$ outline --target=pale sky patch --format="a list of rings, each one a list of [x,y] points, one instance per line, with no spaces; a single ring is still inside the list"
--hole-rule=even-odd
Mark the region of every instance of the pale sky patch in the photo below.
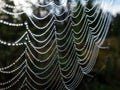
[[[118,1],[119,0],[114,0],[114,1],[110,3],[111,2],[103,2],[105,3],[101,4],[101,8],[102,8],[104,12],[109,12],[113,15],[115,16],[117,13],[120,13],[120,0]]]

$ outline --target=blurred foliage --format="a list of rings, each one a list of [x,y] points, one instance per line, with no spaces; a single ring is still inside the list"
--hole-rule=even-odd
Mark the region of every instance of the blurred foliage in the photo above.
[[[80,85],[76,90],[81,90],[79,89],[84,90],[120,90],[120,27],[119,29],[120,23],[120,14],[117,14],[113,19],[111,25],[108,35],[103,45],[104,46],[109,46],[109,48],[107,49],[101,49],[98,57],[97,62],[93,70],[90,74],[91,75],[93,75],[93,77],[85,76],[82,83]]]

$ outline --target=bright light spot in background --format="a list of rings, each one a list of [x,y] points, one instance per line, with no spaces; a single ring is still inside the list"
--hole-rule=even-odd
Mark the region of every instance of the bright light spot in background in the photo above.
[[[112,15],[116,15],[118,12],[120,15],[120,0],[114,0],[113,3],[112,7],[111,8],[111,12],[114,14]]]
[[[15,5],[18,7],[18,10],[22,10],[21,9],[29,16],[31,16],[33,14],[33,10],[32,5],[38,6],[39,3],[43,4],[45,1],[46,4],[50,3],[51,2],[51,7],[52,8],[48,8],[50,13],[53,13],[60,14],[63,8],[66,10],[64,11],[68,11],[68,6],[67,8],[68,0],[61,0],[59,1],[62,6],[63,7],[56,7],[54,6],[54,2],[48,1],[40,0],[13,0]],[[73,9],[76,5],[76,0],[70,0],[72,1],[68,4],[70,4],[70,8]],[[45,16],[44,15],[45,10],[43,10],[39,13],[41,13],[41,16]]]
[[[28,4],[29,3],[35,4],[39,1],[37,0],[13,0],[16,6],[17,5],[24,5],[24,6]]]
[[[67,0],[62,0],[60,1],[63,6],[66,7],[67,5]]]
[[[85,6],[87,2],[87,0],[80,0],[83,6]]]
[[[0,0],[0,8],[3,8],[4,6],[4,1]]]
[[[100,3],[101,3],[101,4],[100,5],[100,6],[103,10],[105,12],[111,12],[111,14],[115,16],[117,13],[120,13],[120,0],[104,0],[102,1],[104,2],[103,3],[100,2],[102,2],[101,0],[95,0],[95,4],[96,2]],[[41,3],[45,2],[43,1],[45,0],[13,0],[15,4],[18,8],[20,11],[21,9],[22,7],[22,9],[27,15],[31,16],[33,11],[32,6],[33,5],[37,5],[38,3],[38,1]],[[62,5],[66,10],[67,6],[67,1],[69,0],[60,0],[60,4],[62,4]],[[85,5],[86,4],[88,0],[80,0],[83,5]],[[73,8],[75,5],[77,4],[75,4],[77,0],[70,0],[72,1],[72,5],[74,5]],[[51,8],[50,12],[54,13],[53,9]],[[57,10],[58,14],[59,13],[61,12]],[[51,1],[44,1],[46,2],[50,2]],[[53,8],[55,7],[53,6],[52,6]],[[110,3],[111,2],[113,3]]]
[[[105,0],[104,3],[103,3],[100,5],[104,12],[109,12],[114,16],[116,16],[117,13],[120,13],[120,0]],[[110,4],[110,2],[111,2],[111,3]]]
[[[108,0],[101,2],[100,6],[103,10],[103,12],[111,12],[111,8],[109,7],[112,7],[113,3],[113,1],[111,0]]]
[[[16,5],[18,10],[22,10],[21,9],[29,16],[31,16],[33,12],[32,5],[35,4],[36,5],[38,0],[13,0],[15,5]]]

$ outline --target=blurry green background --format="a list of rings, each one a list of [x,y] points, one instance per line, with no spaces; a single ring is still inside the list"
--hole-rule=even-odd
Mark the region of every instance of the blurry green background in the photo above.
[[[84,90],[120,90],[120,14],[118,14],[114,17],[113,18],[110,29],[109,30],[107,37],[103,45],[103,46],[110,47],[107,49],[100,49],[99,56],[98,56],[96,64],[93,70],[90,74],[91,75],[94,77],[85,76],[82,82],[78,88],[75,90],[81,90],[79,89]]]

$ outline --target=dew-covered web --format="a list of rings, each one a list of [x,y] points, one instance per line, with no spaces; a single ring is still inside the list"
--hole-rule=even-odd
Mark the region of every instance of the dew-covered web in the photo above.
[[[9,3],[3,1],[5,0],[0,0],[1,4],[0,5],[0,52],[4,52],[0,59],[0,90],[8,89],[12,90],[16,89],[23,90],[27,89],[30,90],[42,90],[46,89],[57,90],[63,90],[65,89],[70,90],[74,90],[80,83],[84,75],[88,75],[93,68],[96,61],[97,55],[98,57],[99,48],[101,48],[107,34],[111,21],[111,16],[108,12],[104,12],[101,8],[101,5],[105,7],[105,0],[90,0],[49,0],[43,1],[45,0],[35,0],[35,2],[32,0],[24,0],[23,4],[20,0],[8,0]],[[110,6],[114,0],[107,0]],[[19,1],[19,3],[17,2],[14,3],[14,1]],[[28,1],[28,4],[24,3]],[[1,28],[5,26],[7,28]],[[10,33],[5,33],[7,31]]]

